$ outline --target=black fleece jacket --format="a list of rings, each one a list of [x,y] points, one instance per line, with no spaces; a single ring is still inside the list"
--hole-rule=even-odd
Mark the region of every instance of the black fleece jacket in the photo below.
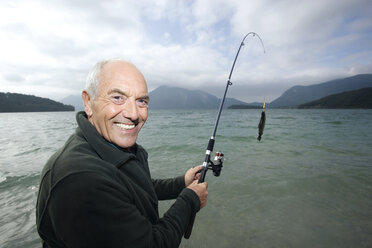
[[[67,140],[66,144],[49,159],[42,172],[36,212],[36,220],[39,234],[43,243],[43,247],[75,247],[79,248],[88,247],[178,247],[192,214],[200,210],[200,200],[192,190],[185,188],[184,176],[172,179],[158,180],[151,179],[147,161],[147,152],[140,146],[136,144],[131,152],[121,150],[115,147],[104,139],[89,122],[84,112],[79,112],[76,117],[78,125],[75,133]],[[176,199],[174,203],[161,219],[158,213],[158,200]]]

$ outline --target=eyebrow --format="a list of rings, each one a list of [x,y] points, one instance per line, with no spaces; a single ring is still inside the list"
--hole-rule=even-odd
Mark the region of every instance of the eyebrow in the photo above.
[[[145,95],[138,98],[139,99],[149,100],[148,101],[150,100],[150,97],[147,95]]]
[[[128,95],[123,91],[119,89],[115,88],[113,89],[111,89],[108,93],[108,95],[110,95],[114,93],[116,93],[126,96]],[[144,99],[149,101],[150,99],[151,98],[147,95],[144,95],[137,98],[138,99]]]
[[[126,97],[127,94],[121,90],[116,88],[112,89],[106,94],[110,95],[114,93],[119,93],[117,94],[125,95]]]

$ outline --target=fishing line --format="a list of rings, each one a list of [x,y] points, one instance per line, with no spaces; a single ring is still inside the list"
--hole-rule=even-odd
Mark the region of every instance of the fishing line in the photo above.
[[[201,174],[198,183],[203,183],[205,180],[206,173],[210,168],[215,176],[219,176],[222,168],[223,160],[223,153],[216,153],[214,162],[211,161],[210,157],[214,147],[216,133],[221,114],[227,93],[228,87],[232,85],[231,79],[232,75],[238,56],[246,38],[250,35],[259,39],[263,48],[265,54],[265,48],[261,38],[257,33],[253,32],[249,32],[249,33],[245,35],[240,45],[236,55],[229,75],[224,93],[220,103],[219,109],[213,131],[211,136],[209,140],[205,155],[205,159],[202,165]],[[184,236],[187,240],[190,236],[192,231],[193,225],[195,218],[195,214],[191,218],[189,225],[186,230]]]

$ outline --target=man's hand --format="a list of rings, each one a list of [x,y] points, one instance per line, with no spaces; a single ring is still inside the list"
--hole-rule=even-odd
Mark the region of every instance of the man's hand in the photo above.
[[[202,209],[207,203],[207,199],[208,193],[207,189],[209,185],[205,182],[198,184],[198,181],[200,177],[200,172],[203,166],[199,165],[188,170],[185,175],[185,185],[188,189],[189,188],[195,192],[198,196],[200,200],[201,206]]]
[[[185,175],[185,187],[188,187],[194,180],[198,180],[200,176],[200,172],[202,168],[202,166],[200,165],[195,167],[194,167],[188,170]]]
[[[188,188],[194,191],[198,196],[200,200],[200,208],[203,208],[205,205],[206,207],[207,201],[208,192],[207,190],[208,186],[207,182],[204,182],[199,184],[198,181],[199,180],[195,180],[186,188]]]

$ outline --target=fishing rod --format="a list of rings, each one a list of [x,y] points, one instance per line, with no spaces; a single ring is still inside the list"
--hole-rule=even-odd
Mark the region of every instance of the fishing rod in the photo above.
[[[232,85],[231,78],[238,56],[246,38],[250,35],[258,37],[260,41],[265,53],[265,49],[262,40],[258,34],[254,32],[250,32],[245,35],[240,45],[234,60],[227,82],[223,97],[221,100],[213,132],[209,140],[206,151],[205,155],[205,159],[202,165],[201,173],[199,178],[198,183],[204,183],[205,179],[208,169],[212,169],[214,176],[219,176],[221,172],[223,166],[223,162],[224,154],[220,152],[217,152],[213,163],[210,158],[210,157],[214,147],[216,133],[226,96],[228,89],[228,87]],[[190,236],[192,231],[193,225],[195,218],[195,214],[191,218],[189,225],[186,230],[184,236],[187,240]]]

